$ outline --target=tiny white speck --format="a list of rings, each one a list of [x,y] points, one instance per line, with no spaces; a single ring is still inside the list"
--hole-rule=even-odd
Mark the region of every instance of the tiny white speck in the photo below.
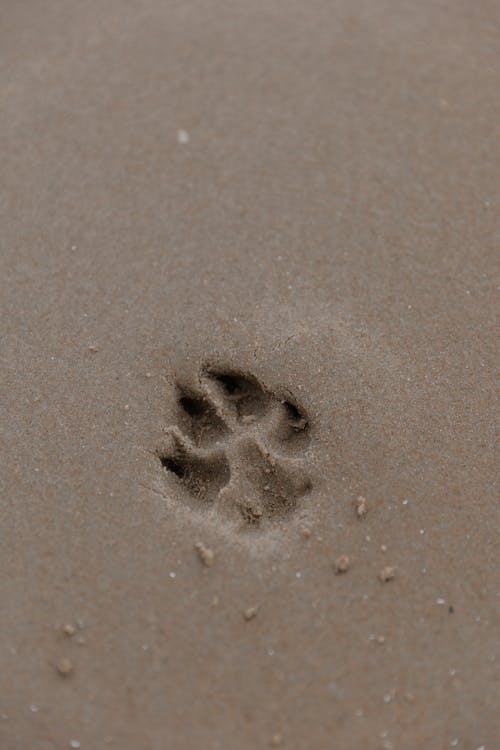
[[[78,740],[72,739],[71,741],[70,739],[69,745],[70,747],[76,749],[81,747],[80,743]]]
[[[384,695],[384,702],[387,703],[391,702],[392,697],[391,694],[388,693]]]
[[[458,745],[458,738],[454,738],[454,739],[450,741],[450,746],[454,747]]]
[[[78,248],[77,247],[76,245],[72,245],[71,248],[72,251],[74,251]]]
[[[436,601],[437,604],[441,605],[445,604],[445,599],[443,598],[437,598]]]
[[[185,130],[182,129],[177,131],[177,139],[180,144],[186,144],[189,142],[190,138],[189,133]]]
[[[169,576],[172,580],[173,579],[176,577],[176,573],[173,571],[172,570],[169,574]]]
[[[268,649],[267,653],[268,653],[269,656],[273,656],[275,653],[273,649]]]
[[[31,704],[30,706],[30,710],[34,713],[38,712],[39,708],[40,707],[35,704]]]
[[[149,649],[149,645],[147,644],[143,644],[142,646],[142,650],[144,651],[148,651]]]
[[[297,571],[296,574],[296,578],[299,579],[300,579],[302,575],[300,571]]]
[[[425,534],[425,529],[420,529],[420,533],[421,535]]]
[[[406,497],[402,502],[403,505],[407,505],[409,502],[409,501]]]

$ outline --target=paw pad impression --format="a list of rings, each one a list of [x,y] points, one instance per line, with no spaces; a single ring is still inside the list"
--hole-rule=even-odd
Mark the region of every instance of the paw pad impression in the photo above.
[[[290,400],[278,397],[265,389],[253,375],[207,367],[200,374],[198,388],[192,389],[177,385],[178,426],[168,427],[163,444],[156,454],[172,482],[180,482],[185,502],[192,507],[219,515],[248,527],[260,528],[274,521],[286,518],[295,511],[301,498],[312,487],[301,455],[309,441],[309,420],[301,408]]]

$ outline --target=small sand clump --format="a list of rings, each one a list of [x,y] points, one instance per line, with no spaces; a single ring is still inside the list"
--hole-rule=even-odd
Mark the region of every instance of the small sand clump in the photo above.
[[[383,582],[387,582],[395,578],[395,568],[390,566],[386,566],[380,571],[379,575],[379,579]]]
[[[358,518],[363,518],[368,513],[368,508],[366,500],[364,496],[358,496],[356,503],[356,514]]]
[[[68,658],[64,657],[57,662],[56,667],[57,671],[60,675],[64,677],[68,677],[74,670],[72,662]]]
[[[344,554],[337,558],[334,565],[336,573],[341,574],[339,573],[344,573],[348,571],[350,566],[350,560],[348,556]]]
[[[243,616],[246,621],[249,621],[255,618],[257,615],[259,608],[258,606],[248,607],[243,613]]]
[[[195,548],[197,552],[200,559],[204,566],[210,567],[214,564],[215,558],[214,552],[210,547],[206,547],[203,543],[199,542],[195,544]]]
[[[69,637],[71,637],[76,634],[76,629],[74,625],[67,623],[62,626],[62,632]]]

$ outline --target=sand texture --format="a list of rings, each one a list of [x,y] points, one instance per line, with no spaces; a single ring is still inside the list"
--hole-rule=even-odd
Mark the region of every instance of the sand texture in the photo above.
[[[489,0],[185,0],[4,0],[0,12],[0,309],[1,322],[0,677],[0,750],[266,750],[497,750],[499,741],[499,513],[494,460],[496,269],[500,230],[500,5]]]

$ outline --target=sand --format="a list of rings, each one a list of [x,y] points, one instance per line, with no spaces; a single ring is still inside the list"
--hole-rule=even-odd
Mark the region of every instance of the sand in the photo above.
[[[499,518],[494,486],[494,257],[499,231],[500,13],[496,2],[381,0],[193,0],[175,3],[158,0],[11,0],[3,3],[0,27],[0,303],[1,307],[0,746],[3,750],[256,750],[275,746],[291,750],[493,750],[498,746]],[[350,562],[340,576],[334,566],[343,555]]]

